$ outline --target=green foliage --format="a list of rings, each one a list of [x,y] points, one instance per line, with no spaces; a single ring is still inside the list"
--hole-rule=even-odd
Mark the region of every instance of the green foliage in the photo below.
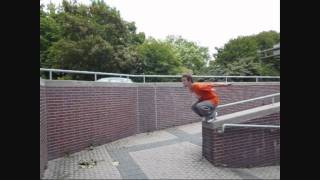
[[[145,74],[174,74],[181,73],[181,64],[171,46],[168,43],[162,42],[151,38],[146,40],[143,44],[139,46],[138,50],[138,54],[139,58],[140,59],[142,64],[141,65],[142,72]]]
[[[194,42],[184,39],[180,36],[169,36],[163,41],[150,38],[146,39],[144,32],[137,32],[137,28],[134,22],[128,22],[122,19],[119,11],[114,8],[109,7],[104,1],[95,0],[89,5],[80,4],[75,1],[69,1],[63,0],[62,5],[58,6],[50,3],[45,9],[44,5],[40,5],[40,67],[50,68],[106,72],[134,74],[150,74],[171,75],[189,72],[194,74],[211,75],[279,75],[280,71],[280,59],[272,58],[260,60],[257,51],[270,48],[280,41],[280,34],[274,31],[262,32],[256,35],[248,36],[241,36],[228,42],[223,47],[217,48],[217,53],[212,55],[216,60],[211,61],[208,48],[199,46]],[[53,75],[57,78],[68,79],[73,78],[92,79],[92,76],[70,74],[72,75]],[[149,81],[159,81],[159,79],[154,79],[150,78]],[[205,65],[209,63],[209,68]],[[170,79],[161,79],[163,81]]]
[[[122,73],[135,73],[142,70],[140,67],[141,63],[138,58],[137,50],[138,46],[144,42],[145,38],[144,33],[136,33],[136,28],[134,22],[127,22],[122,19],[119,12],[114,8],[109,7],[104,1],[92,1],[90,6],[64,0],[61,6],[56,7],[52,4],[47,5],[47,11],[44,10],[44,6],[40,6],[40,66],[47,68],[72,69],[77,70],[96,71]]]
[[[180,36],[177,37],[173,36],[168,36],[166,40],[166,42],[170,44],[172,47],[178,59],[184,67],[185,70],[190,70],[195,74],[199,74],[200,70],[205,67],[205,66],[208,62],[210,58],[209,51],[207,47],[202,47],[198,46],[195,42],[185,40]]]
[[[280,36],[278,32],[272,31],[262,32],[256,35],[248,36],[241,36],[235,39],[231,39],[228,43],[225,44],[223,48],[216,48],[217,53],[213,55],[215,59],[210,65],[206,71],[225,75],[280,75],[280,59],[278,58],[260,59],[258,52],[258,50],[262,50],[271,48],[280,41]]]

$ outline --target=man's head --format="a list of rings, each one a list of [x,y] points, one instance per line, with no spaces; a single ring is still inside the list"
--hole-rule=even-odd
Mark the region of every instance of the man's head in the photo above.
[[[184,87],[189,87],[190,88],[193,82],[193,80],[191,74],[183,74],[182,77],[182,82]]]

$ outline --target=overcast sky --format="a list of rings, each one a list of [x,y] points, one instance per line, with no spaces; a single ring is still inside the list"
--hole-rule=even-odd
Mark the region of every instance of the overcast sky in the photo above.
[[[106,4],[119,10],[122,18],[127,21],[135,22],[138,32],[144,32],[147,37],[151,36],[157,39],[165,39],[166,36],[171,35],[181,36],[185,39],[196,42],[198,45],[208,47],[211,55],[216,52],[214,47],[221,47],[231,39],[240,36],[258,34],[259,32],[273,30],[280,32],[280,0],[105,0]],[[40,2],[45,4],[51,1],[56,4],[61,4],[62,0],[41,0]],[[87,5],[91,3],[90,0],[77,0],[80,2]]]

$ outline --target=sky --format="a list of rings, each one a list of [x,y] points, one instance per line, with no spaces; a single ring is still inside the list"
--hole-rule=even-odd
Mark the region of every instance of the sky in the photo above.
[[[280,0],[105,0],[106,4],[119,10],[122,18],[127,21],[134,22],[137,28],[137,32],[144,32],[147,37],[151,36],[157,39],[163,40],[169,35],[180,36],[186,40],[196,42],[198,46],[208,47],[211,56],[216,52],[215,47],[221,47],[231,39],[237,38],[239,36],[244,36],[257,34],[263,31],[267,31],[272,30],[280,32]],[[51,1],[56,4],[61,4],[62,0],[40,0],[40,2],[45,4]],[[92,2],[89,0],[77,0],[77,2],[89,5]]]

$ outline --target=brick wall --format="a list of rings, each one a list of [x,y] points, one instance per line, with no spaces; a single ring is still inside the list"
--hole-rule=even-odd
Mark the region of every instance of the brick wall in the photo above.
[[[63,156],[66,153],[72,153],[82,150],[91,144],[95,145],[102,144],[139,133],[180,125],[196,122],[200,120],[191,110],[191,106],[195,99],[191,96],[187,90],[183,88],[181,83],[171,83],[121,84],[111,84],[91,82],[69,81],[46,81],[46,90],[48,149],[48,158],[49,160]],[[257,85],[238,85],[216,88],[221,97],[222,104],[273,93],[279,92],[279,84],[264,84]],[[237,106],[233,106],[227,110],[219,112],[219,115],[233,111],[233,109],[239,110],[250,107],[248,105],[237,109]],[[261,90],[263,92],[256,92]]]
[[[212,163],[216,166],[220,166],[237,168],[242,167],[254,167],[274,165],[280,165],[280,129],[251,128],[239,127],[227,127],[224,133],[219,133],[217,128],[214,129],[203,126],[202,128],[203,138],[203,155]],[[266,116],[249,120],[246,122],[240,124],[252,124],[275,125],[280,125],[280,111]]]
[[[252,85],[235,85],[225,88],[227,87],[216,87],[217,91],[220,96],[220,105],[227,104],[233,102],[259,97],[276,93],[280,93],[280,85],[256,85],[250,84]],[[266,99],[263,99],[236,105],[227,107],[224,107],[218,110],[219,115],[229,114],[232,113],[237,112],[248,109],[272,103],[271,97]],[[278,96],[274,98],[276,103],[280,101],[280,97]]]
[[[156,113],[155,108],[156,110],[155,97],[155,88],[153,87],[137,87],[138,105],[138,117],[139,133],[147,132],[156,130]]]
[[[48,160],[47,155],[48,155],[47,148],[47,128],[46,109],[46,99],[45,90],[46,90],[43,84],[41,85],[40,83],[40,179],[46,166]]]
[[[190,96],[189,92],[183,88],[179,87],[163,87],[161,86],[156,88],[156,93],[157,97],[156,103],[157,111],[157,129],[162,129],[170,127],[175,126],[186,124],[199,121],[199,117],[191,111],[191,104],[197,100]]]
[[[48,151],[49,159],[53,159],[65,155],[65,153],[72,153],[84,149],[88,146],[102,144],[133,135],[137,133],[137,107],[136,88],[120,87],[48,87],[47,92],[48,123]]]

